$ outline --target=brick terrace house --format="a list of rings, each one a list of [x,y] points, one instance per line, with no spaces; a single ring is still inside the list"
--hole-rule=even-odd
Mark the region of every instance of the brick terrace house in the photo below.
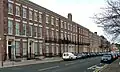
[[[66,18],[60,15],[49,10],[34,3],[27,0],[0,0],[0,50],[0,59],[7,60],[19,58],[24,58],[31,59],[36,57],[37,56],[62,56],[60,55],[64,52],[77,52],[75,53],[84,52],[90,52],[90,50],[89,29],[86,28],[72,21],[72,14],[68,13],[68,18]]]

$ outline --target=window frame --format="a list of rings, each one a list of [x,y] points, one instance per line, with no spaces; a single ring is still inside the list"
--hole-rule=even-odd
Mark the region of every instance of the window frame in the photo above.
[[[22,16],[24,17],[22,18],[27,18],[27,8],[23,7],[22,12],[23,12]]]
[[[16,8],[16,16],[20,16],[20,6],[18,6],[17,4],[15,8]],[[17,8],[19,8],[17,9]],[[19,10],[18,10],[19,9]]]
[[[20,34],[20,23],[16,21],[15,24],[15,32],[16,32],[15,35],[19,36]],[[18,27],[16,27],[17,26],[18,24]]]
[[[14,7],[13,9],[13,3],[8,3],[8,14],[9,14],[13,15],[13,11]]]
[[[8,19],[8,34],[11,35],[13,34],[13,20],[10,20]],[[10,24],[9,22],[10,21]]]

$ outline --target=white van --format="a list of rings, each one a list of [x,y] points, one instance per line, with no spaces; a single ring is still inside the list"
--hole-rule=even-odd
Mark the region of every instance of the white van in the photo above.
[[[70,52],[64,52],[62,56],[63,60],[70,60],[77,59],[77,57],[78,56],[74,55],[74,53]]]

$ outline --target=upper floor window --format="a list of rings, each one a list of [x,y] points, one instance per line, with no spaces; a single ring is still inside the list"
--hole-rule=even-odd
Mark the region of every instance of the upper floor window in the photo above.
[[[42,23],[42,13],[39,13],[39,22]]]
[[[59,21],[56,17],[56,26],[58,26],[59,25]]]
[[[54,25],[54,17],[51,17],[51,24]]]
[[[49,23],[49,15],[46,15],[46,23]]]
[[[40,37],[42,37],[42,27],[40,27]]]
[[[49,29],[46,29],[46,36],[49,37]]]
[[[78,37],[77,39],[78,36],[76,34],[76,41],[78,41]]]
[[[20,29],[19,24],[20,26],[19,22],[16,22],[16,28],[15,26],[16,30],[16,35],[20,35]]]
[[[73,36],[71,32],[71,34],[71,40],[72,42],[72,38]]]
[[[25,8],[23,8],[23,18],[26,18],[27,16],[27,9]]]
[[[54,38],[54,30],[52,30],[51,35],[52,38]]]
[[[76,33],[77,31],[77,25],[76,27]]]
[[[33,14],[32,10],[29,10],[29,19],[32,20]]]
[[[12,3],[8,3],[8,12],[9,14],[13,14],[13,4]]]
[[[65,39],[67,39],[67,33],[65,31]]]
[[[34,12],[34,20],[37,21],[37,12]]]
[[[23,34],[21,34],[26,36],[26,24],[23,24]]]
[[[42,38],[42,27],[39,27],[38,35],[39,34],[38,36],[41,38]]]
[[[63,32],[61,32],[61,39],[63,39]]]
[[[8,34],[12,35],[13,33],[13,21],[12,20],[8,20]]]
[[[29,35],[32,36],[32,30],[33,32],[32,28],[33,29],[31,24],[29,27]]]
[[[70,30],[69,26],[70,24],[68,22],[68,30]]]
[[[16,16],[20,16],[20,7],[18,6],[16,6]]]
[[[34,27],[35,38],[36,36],[37,38],[37,27]]]
[[[59,34],[57,30],[56,33],[56,39],[59,39]]]
[[[63,28],[63,21],[61,19],[61,28]]]
[[[65,29],[67,29],[67,26],[65,25],[67,25],[65,21],[64,24]]]
[[[70,29],[72,32],[73,27],[71,23]]]

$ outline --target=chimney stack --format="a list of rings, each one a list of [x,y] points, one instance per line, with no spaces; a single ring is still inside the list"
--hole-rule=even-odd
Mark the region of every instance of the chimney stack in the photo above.
[[[68,13],[68,18],[71,22],[72,20],[72,14],[70,13]]]

